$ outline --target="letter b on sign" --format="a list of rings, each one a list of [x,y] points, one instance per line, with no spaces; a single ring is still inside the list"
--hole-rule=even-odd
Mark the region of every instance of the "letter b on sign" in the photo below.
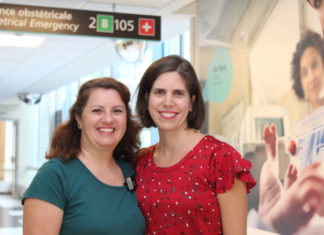
[[[100,32],[113,33],[114,31],[114,26],[113,21],[114,23],[114,17],[110,15],[97,15],[97,31]]]

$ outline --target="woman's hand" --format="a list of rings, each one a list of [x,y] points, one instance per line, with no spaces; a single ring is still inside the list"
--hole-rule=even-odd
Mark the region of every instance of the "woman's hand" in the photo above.
[[[321,175],[317,173],[317,168],[321,165],[317,162],[304,169],[299,177],[282,195],[275,205],[263,218],[264,221],[274,228],[276,232],[287,234],[292,234],[297,231],[308,223],[319,208],[324,202],[324,179]]]

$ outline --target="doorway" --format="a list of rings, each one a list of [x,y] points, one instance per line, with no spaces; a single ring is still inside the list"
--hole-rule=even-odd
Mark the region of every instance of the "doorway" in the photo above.
[[[0,120],[0,194],[10,194],[15,196],[17,187],[16,176],[17,163],[16,159],[17,153],[17,121],[13,120]]]

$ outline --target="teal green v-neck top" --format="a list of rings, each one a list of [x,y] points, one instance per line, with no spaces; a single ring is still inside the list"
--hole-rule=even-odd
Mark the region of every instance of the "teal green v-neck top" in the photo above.
[[[91,234],[96,235],[140,235],[144,234],[145,228],[145,220],[139,208],[136,196],[135,191],[129,191],[126,186],[112,186],[105,184],[100,181],[76,158],[63,163],[59,157],[45,162],[38,171],[26,192],[24,194],[22,204],[26,198],[35,198],[46,201],[62,209],[64,213],[60,235],[87,235]],[[127,177],[134,174],[134,170],[131,164],[122,160],[117,161],[125,177]]]

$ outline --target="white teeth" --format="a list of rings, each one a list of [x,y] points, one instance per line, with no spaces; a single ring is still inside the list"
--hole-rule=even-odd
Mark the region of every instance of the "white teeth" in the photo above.
[[[101,128],[98,130],[105,132],[109,132],[109,133],[113,132],[113,128]]]
[[[164,116],[168,118],[175,116],[175,114],[173,113],[162,113],[163,115]]]

